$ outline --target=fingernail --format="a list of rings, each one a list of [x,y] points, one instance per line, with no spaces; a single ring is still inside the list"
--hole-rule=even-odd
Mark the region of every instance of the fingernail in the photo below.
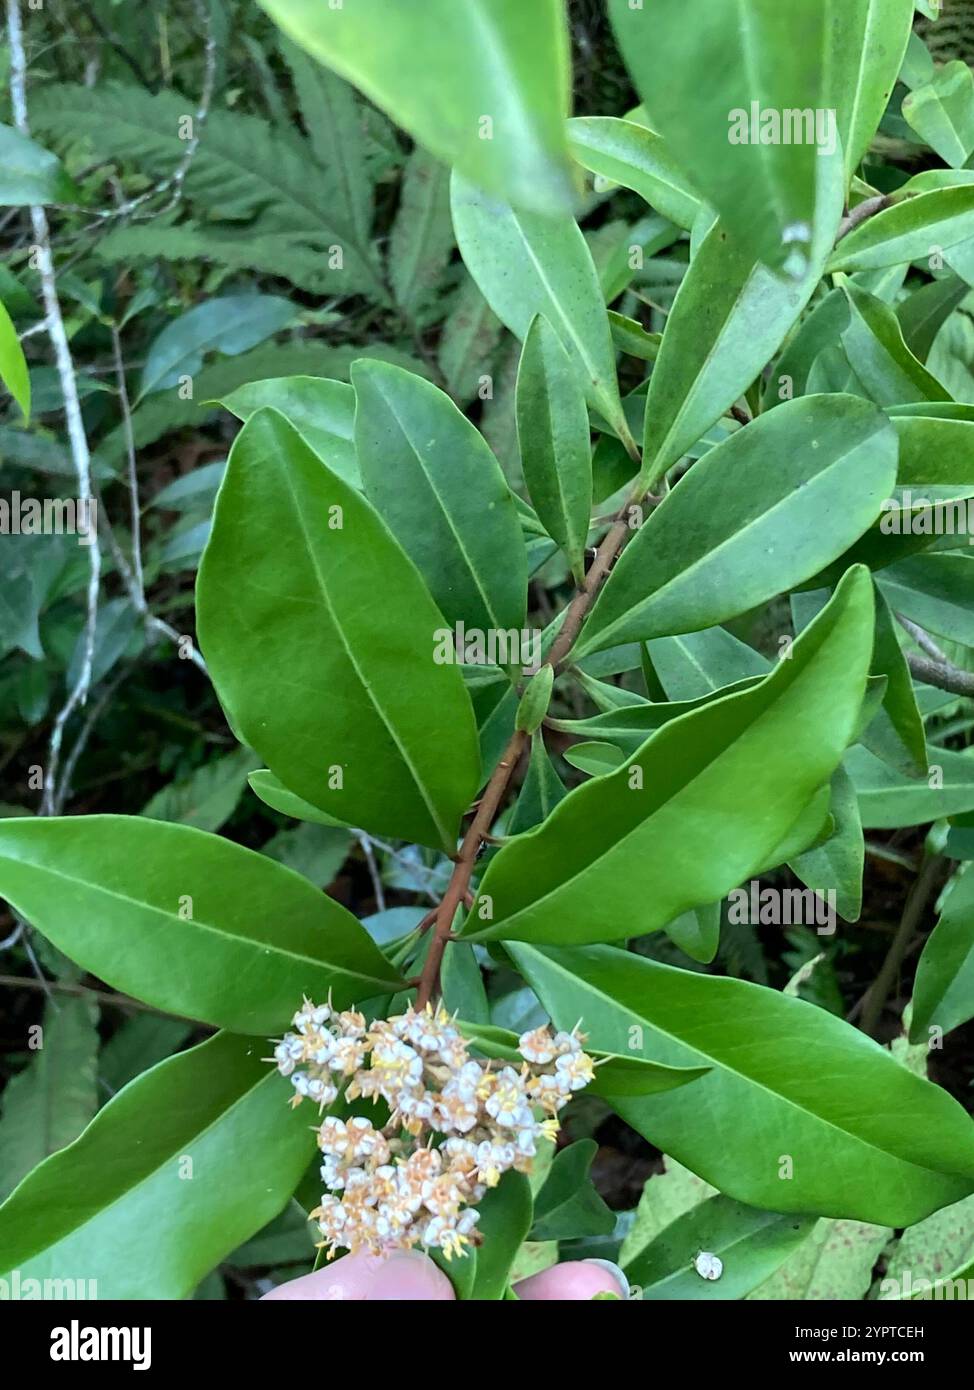
[[[620,1297],[625,1300],[629,1300],[631,1289],[630,1284],[626,1275],[618,1265],[610,1261],[596,1258],[588,1258],[582,1262],[595,1265],[606,1270],[616,1281],[620,1290]]]

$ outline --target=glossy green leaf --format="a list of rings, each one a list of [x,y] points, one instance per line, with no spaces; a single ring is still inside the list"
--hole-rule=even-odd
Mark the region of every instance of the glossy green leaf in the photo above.
[[[66,173],[57,157],[16,128],[0,124],[0,206],[44,205],[58,203],[71,203],[78,195],[78,190]]]
[[[844,151],[846,175],[852,175],[865,154],[885,112],[904,58],[911,32],[914,0],[828,0],[826,21],[830,38],[826,105],[835,108],[839,136]]]
[[[891,309],[849,280],[842,283],[850,303],[850,320],[842,335],[842,342],[850,362],[855,364],[855,374],[873,400],[882,406],[928,400],[937,401],[950,400],[949,393],[906,347],[899,323]]]
[[[563,756],[568,763],[590,776],[601,776],[617,770],[625,759],[625,755],[618,747],[606,742],[589,741],[576,744],[565,750]]]
[[[515,0],[469,0],[460,7],[451,0],[433,0],[405,11],[397,0],[359,0],[336,7],[313,0],[260,0],[263,7],[283,30],[317,59],[349,80],[436,156],[494,194],[539,211],[568,207],[572,196],[564,128],[570,93],[569,44],[564,12],[557,0],[537,0],[528,7]]]
[[[199,371],[206,353],[216,350],[228,356],[235,356],[253,347],[294,321],[297,311],[292,302],[277,296],[254,294],[241,294],[205,300],[169,323],[149,346],[138,389],[138,399],[176,384],[184,377],[191,377]]]
[[[773,1274],[811,1234],[815,1218],[784,1216],[742,1205],[718,1194],[686,1212],[648,1244],[637,1257],[624,1267],[630,1282],[641,1288],[644,1301],[692,1300],[717,1301],[743,1298]],[[695,1259],[702,1251],[719,1257],[723,1267],[718,1280],[705,1279],[695,1268]]]
[[[872,1280],[872,1271],[893,1233],[889,1228],[860,1222],[821,1220],[813,1232],[771,1277],[746,1296],[752,1300],[798,1300],[802,1301],[861,1300],[866,1297]]]
[[[667,696],[674,701],[697,699],[742,680],[766,675],[771,665],[764,657],[720,626],[697,632],[653,640],[646,644],[649,658]]]
[[[715,700],[669,724],[651,737],[625,767],[574,790],[543,825],[505,846],[489,866],[480,886],[478,903],[489,901],[491,916],[485,920],[475,904],[464,932],[472,938],[561,943],[620,939],[659,929],[692,906],[716,902],[762,866],[799,818],[813,793],[830,777],[854,731],[865,688],[873,622],[871,588],[866,571],[851,571],[829,606],[795,643],[790,657],[756,688]]]
[[[974,759],[946,749],[930,749],[930,771],[927,778],[907,778],[863,747],[853,747],[848,754],[844,765],[855,783],[862,823],[865,829],[893,828],[925,824],[941,818],[974,810]]]
[[[531,1231],[531,1240],[561,1240],[608,1233],[615,1227],[615,1216],[597,1192],[590,1177],[590,1169],[599,1147],[593,1139],[582,1139],[555,1153],[547,1178],[535,1198],[534,1221]]]
[[[523,833],[547,818],[551,811],[566,794],[566,790],[546,750],[543,738],[539,732],[532,737],[528,767],[514,808],[506,825],[506,834],[513,836]]]
[[[893,611],[902,614],[938,636],[974,645],[974,557],[961,553],[912,556],[887,567],[877,575],[876,581]]]
[[[249,774],[248,779],[251,788],[260,800],[273,809],[299,820],[329,826],[342,825],[338,821],[291,792],[271,773],[266,769],[260,769]]]
[[[554,678],[554,668],[546,664],[528,681],[518,707],[515,726],[520,731],[533,734],[537,731],[546,715],[550,702]]]
[[[817,284],[832,231],[826,218],[813,246],[810,268],[801,281],[782,279],[760,264],[731,230],[718,221],[700,245],[681,284],[668,319],[647,396],[643,468],[648,487],[682,457],[743,394],[764,369],[799,316]],[[835,186],[830,195],[837,216],[841,191]]]
[[[913,355],[925,363],[931,347],[944,322],[966,297],[970,287],[956,274],[947,274],[931,281],[902,300],[896,307],[895,312],[901,328],[906,346]]]
[[[935,189],[905,198],[864,221],[838,243],[826,266],[827,272],[861,270],[927,259],[935,248],[946,250],[971,238],[971,213],[974,208],[974,185]]]
[[[974,1269],[974,1199],[968,1198],[934,1214],[922,1222],[903,1232],[891,1254],[874,1296],[880,1300],[930,1297],[952,1299],[963,1296],[969,1291]],[[959,1287],[965,1292],[959,1293],[957,1278],[963,1281]]]
[[[39,1167],[0,1208],[0,1276],[19,1270],[20,1280],[77,1278],[96,1282],[98,1299],[183,1299],[211,1269],[282,1210],[312,1157],[315,1141],[306,1115],[288,1110],[288,1085],[260,1059],[261,1045],[253,1039],[222,1034],[159,1065],[128,1086],[99,1113],[80,1139]]]
[[[705,964],[711,963],[715,958],[719,944],[721,921],[721,902],[716,902],[689,909],[664,926],[663,930],[674,943],[692,959]]]
[[[741,0],[740,4],[712,7],[695,23],[693,44],[687,42],[686,16],[676,7],[631,7],[626,0],[610,0],[609,11],[619,44],[654,129],[667,141],[673,155],[754,259],[799,276],[807,263],[814,226],[823,214],[821,170],[829,162],[842,166],[836,123],[827,86],[830,46],[825,14],[820,4],[800,3],[785,11],[768,0]],[[812,116],[811,128],[802,121],[802,110]],[[814,111],[824,113],[816,130]],[[761,143],[762,135],[775,139],[775,143]]]
[[[590,403],[624,439],[629,433],[616,381],[615,355],[600,285],[588,246],[574,218],[523,212],[489,199],[455,174],[452,191],[454,228],[464,263],[496,315],[523,342],[536,315],[541,314],[548,320],[569,356]]]
[[[440,611],[451,625],[461,623],[483,630],[520,629],[524,620],[527,579],[526,554],[513,496],[494,457],[483,438],[443,391],[419,377],[387,363],[356,362],[352,374],[357,400],[355,440],[366,495],[416,565]]]
[[[898,634],[900,630],[882,593],[879,589],[876,595],[876,629],[872,673],[887,678],[882,709],[863,736],[863,741],[879,755],[884,756],[907,775],[926,775],[928,764],[927,747],[923,720],[918,708],[914,684]]]
[[[29,373],[17,332],[4,305],[0,302],[0,378],[21,410],[25,423],[29,421],[31,405],[31,389]]]
[[[264,409],[245,424],[231,452],[199,578],[197,597],[199,638],[213,681],[236,729],[289,790],[346,823],[454,851],[459,820],[476,790],[479,773],[472,708],[456,666],[434,662],[435,635],[445,624],[415,569],[366,500],[328,469],[288,422],[274,410]]]
[[[974,150],[974,76],[965,61],[954,60],[937,69],[928,83],[917,87],[906,95],[902,104],[903,117],[916,133],[950,166],[956,168],[964,165]]]
[[[540,315],[533,320],[523,346],[516,387],[517,426],[522,468],[529,493],[544,528],[565,552],[577,581],[584,577],[584,554],[592,507],[592,470],[589,416],[579,378],[557,334],[545,318]]]
[[[810,849],[790,861],[790,866],[801,882],[822,896],[829,890],[834,891],[836,912],[846,921],[857,922],[861,914],[865,849],[855,785],[842,765],[836,769],[831,782],[830,812],[834,823],[833,832],[825,842]]]
[[[221,404],[245,423],[258,409],[267,406],[273,407],[286,417],[333,472],[355,488],[361,485],[354,438],[355,396],[353,388],[345,382],[323,378],[297,376],[275,378],[247,383],[224,398]]]
[[[0,1129],[0,1198],[5,1198],[21,1179],[52,1154],[74,1141],[97,1111],[99,1100],[97,1079],[99,1042],[97,1009],[87,997],[62,997],[57,1004],[47,1004],[40,1033],[31,1033],[33,1050],[25,1067],[9,1079],[4,1091]]]
[[[479,1205],[480,1215],[477,1230],[483,1242],[476,1248],[476,1270],[469,1298],[475,1300],[501,1300],[508,1286],[511,1268],[522,1242],[526,1239],[532,1223],[533,1207],[530,1185],[527,1176],[510,1170],[495,1188],[490,1188]]]
[[[0,820],[0,893],[72,960],[120,990],[164,1010],[240,1031],[266,1035],[285,1025],[304,995],[323,1000],[331,989],[343,1006],[399,983],[395,972],[352,914],[290,870],[247,848],[183,825],[123,816]]]
[[[968,869],[955,879],[944,901],[939,921],[926,942],[918,963],[914,989],[910,1039],[916,1043],[929,1041],[931,1027],[948,1032],[974,1017],[974,878]]]
[[[647,1095],[684,1086],[704,1075],[707,1068],[665,1066],[634,1055],[622,1055],[587,1046],[587,1051],[596,1063],[594,1079],[586,1086],[586,1094],[596,1096],[634,1096]],[[475,1048],[486,1056],[505,1060],[520,1066],[523,1060],[517,1048],[518,1034],[506,1028],[462,1019],[457,1025]]]
[[[875,518],[896,482],[896,435],[884,415],[868,403],[851,396],[811,396],[789,402],[753,422],[699,460],[647,520],[624,551],[592,609],[575,650],[578,656],[625,641],[650,639],[709,627],[754,607],[811,577],[844,552]],[[769,455],[780,461],[773,470],[766,465]]]
[[[592,1045],[621,1049],[640,1027],[644,1054],[669,1063],[709,1064],[714,1069],[686,1091],[612,1102],[626,1123],[733,1199],[764,1208],[853,1218],[897,1227],[911,1223],[974,1190],[974,1128],[961,1106],[942,1090],[911,1073],[863,1033],[816,1006],[751,983],[678,970],[607,946],[558,950],[513,943],[507,947],[558,1026],[569,1027],[580,1017]]]
[[[639,194],[645,201],[678,226],[690,230],[703,206],[702,201],[660,137],[641,125],[613,117],[580,117],[568,121],[569,142],[572,153],[585,168],[608,182],[618,184]]]

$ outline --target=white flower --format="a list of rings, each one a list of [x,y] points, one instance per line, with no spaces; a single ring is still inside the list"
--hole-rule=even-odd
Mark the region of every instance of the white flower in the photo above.
[[[555,1045],[548,1028],[543,1026],[522,1034],[518,1042],[518,1049],[522,1056],[528,1061],[535,1064],[544,1065],[552,1062],[557,1054]]]

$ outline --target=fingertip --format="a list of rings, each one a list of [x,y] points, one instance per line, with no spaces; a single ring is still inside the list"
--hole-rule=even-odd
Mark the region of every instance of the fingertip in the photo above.
[[[456,1297],[449,1280],[427,1255],[411,1250],[398,1250],[384,1257],[362,1253],[344,1256],[328,1266],[279,1286],[262,1297],[261,1301],[450,1301]]]
[[[592,1260],[569,1262],[554,1266],[520,1282],[514,1287],[519,1299],[531,1301],[586,1301],[608,1293],[620,1299],[628,1295],[628,1287],[623,1288],[621,1272],[614,1274],[615,1267],[606,1262]]]

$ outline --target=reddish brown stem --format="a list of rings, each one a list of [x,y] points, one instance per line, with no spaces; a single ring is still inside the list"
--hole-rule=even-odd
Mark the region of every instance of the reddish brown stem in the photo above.
[[[528,742],[528,734],[515,730],[476,808],[475,813],[462,842],[446,892],[435,914],[431,938],[417,993],[416,1009],[424,1008],[438,991],[441,965],[446,947],[451,937],[454,918],[461,903],[471,904],[470,882],[481,847],[490,837],[490,829],[497,814],[515,768]],[[558,668],[572,648],[593,600],[604,582],[630,531],[628,509],[641,500],[641,495],[634,495],[622,507],[600,545],[580,587],[566,610],[565,619],[544,663]],[[654,504],[661,499],[649,498]]]

